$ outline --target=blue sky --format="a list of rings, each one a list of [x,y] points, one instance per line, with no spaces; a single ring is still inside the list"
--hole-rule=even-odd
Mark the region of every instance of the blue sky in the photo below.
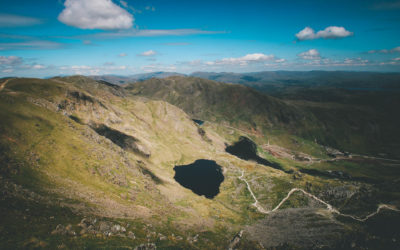
[[[317,70],[400,71],[400,1],[329,1],[297,1],[237,0],[233,1],[147,0],[28,0],[1,0],[0,5],[0,76],[21,76],[44,77],[58,75],[81,74],[87,75],[106,74],[128,75],[156,71],[170,71],[188,73],[196,71],[233,72],[244,72],[282,70]]]

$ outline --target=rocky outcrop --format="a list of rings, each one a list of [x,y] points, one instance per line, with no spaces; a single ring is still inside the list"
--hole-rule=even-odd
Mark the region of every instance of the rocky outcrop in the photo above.
[[[154,250],[156,249],[156,245],[153,243],[145,243],[147,244],[142,244],[134,248],[136,250]]]
[[[244,230],[241,230],[238,234],[237,233],[231,241],[228,248],[230,250],[235,249],[235,248],[239,243],[242,237]]]
[[[123,237],[128,237],[135,240],[135,235],[131,231],[127,232],[126,228],[118,224],[113,223],[109,221],[102,221],[95,218],[83,218],[80,223],[75,226],[70,225],[69,223],[66,227],[60,224],[50,233],[52,234],[68,236],[74,236],[78,235],[76,232],[79,232],[79,235],[84,236],[87,235],[98,236],[102,235],[108,237],[113,235]]]

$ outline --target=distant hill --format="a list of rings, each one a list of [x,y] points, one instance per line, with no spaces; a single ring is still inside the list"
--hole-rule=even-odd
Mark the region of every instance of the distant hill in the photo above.
[[[359,72],[337,71],[263,71],[265,72],[242,73],[235,73],[223,72],[219,73],[209,72],[195,72],[191,74],[191,76],[228,83],[237,83],[252,87],[260,91],[272,94],[284,90],[289,87],[301,86],[304,87],[316,86],[348,88],[359,88],[381,90],[390,90],[395,89],[400,90],[400,73]]]
[[[179,73],[173,72],[153,72],[149,73],[145,73],[132,75],[128,76],[108,75],[91,76],[89,77],[95,80],[101,80],[109,82],[115,84],[123,84],[140,81],[146,80],[152,78],[163,78],[173,76],[182,76],[184,75]]]
[[[227,83],[234,83],[249,86],[262,92],[266,92],[273,95],[278,94],[282,92],[286,92],[288,88],[301,87],[337,87],[347,89],[355,89],[360,88],[366,90],[395,90],[400,91],[400,73],[359,72],[337,71],[264,71],[262,72],[236,73],[228,72],[195,72],[189,75],[195,77]],[[113,75],[107,75],[89,76],[95,80],[101,80],[116,84],[123,84],[146,80],[152,78],[164,78],[172,76],[186,76],[185,74],[174,72],[161,72],[142,73],[127,76]]]

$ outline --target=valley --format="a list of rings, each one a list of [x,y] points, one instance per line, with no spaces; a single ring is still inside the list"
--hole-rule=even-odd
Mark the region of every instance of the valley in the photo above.
[[[205,249],[252,249],[377,248],[394,249],[399,246],[400,194],[398,190],[400,171],[396,146],[398,138],[393,136],[390,146],[382,147],[366,143],[369,130],[348,130],[348,126],[354,126],[365,121],[357,116],[337,122],[335,117],[341,113],[319,115],[309,107],[325,109],[324,103],[298,101],[267,95],[248,87],[183,76],[169,76],[165,78],[154,78],[121,86],[82,76],[71,76],[46,79],[23,78],[3,79],[0,94],[0,183],[1,187],[0,212],[4,220],[0,227],[0,248],[83,248],[152,249],[156,248]],[[387,142],[387,137],[376,137],[373,141],[383,144]],[[350,140],[343,142],[343,136]]]

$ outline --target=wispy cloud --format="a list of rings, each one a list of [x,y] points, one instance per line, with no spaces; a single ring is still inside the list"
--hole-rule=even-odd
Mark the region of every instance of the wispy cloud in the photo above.
[[[225,58],[213,61],[206,62],[207,65],[239,65],[244,66],[249,64],[260,63],[268,61],[275,61],[275,63],[278,59],[273,55],[268,55],[261,53],[256,53],[252,54],[248,54],[242,57],[232,58]]]
[[[117,71],[124,71],[128,69],[129,68],[125,65],[114,65],[116,64],[109,62],[107,62],[100,66],[81,65],[63,66],[57,68],[63,72],[61,73],[68,74],[72,74],[89,75],[93,75],[108,74]]]
[[[393,58],[391,59],[380,63],[380,65],[400,65],[400,57],[396,57],[398,58]]]
[[[42,64],[39,64],[35,62],[31,63],[26,63],[24,59],[22,57],[12,56],[0,56],[0,71],[3,73],[11,73],[15,71],[22,70],[27,70],[31,69],[36,70],[42,70],[48,68],[48,67]]]
[[[117,56],[122,57],[126,57],[128,55],[125,53],[121,53]]]
[[[325,67],[323,68],[330,67],[346,67],[365,66],[372,65],[372,62],[366,59],[365,59],[359,57],[355,58],[346,58],[339,60],[335,60],[328,58],[323,58],[312,60],[311,60],[304,62],[296,62],[292,63],[292,66],[298,67],[299,66],[304,66],[313,68],[314,67]]]
[[[146,37],[169,36],[175,36],[198,35],[220,34],[227,33],[224,31],[210,31],[198,29],[141,29],[143,30],[137,29],[126,30],[113,32],[102,32],[94,34],[87,35],[81,36],[85,38],[104,39],[113,39],[133,37]]]
[[[347,30],[343,27],[334,26],[330,26],[321,31],[316,32],[311,28],[310,27],[306,27],[295,35],[298,41],[308,40],[312,40],[321,38],[326,39],[337,39],[352,36],[354,33]]]
[[[64,24],[82,29],[101,29],[105,30],[120,29],[130,29],[133,25],[134,17],[124,9],[114,3],[110,0],[66,0],[64,4],[65,8],[58,16],[58,20]],[[126,3],[122,0],[121,4]]]
[[[46,40],[47,37],[33,36],[22,35],[8,34],[0,33],[0,51],[15,50],[34,50],[55,49],[62,48],[65,44],[53,41]]]
[[[148,51],[143,52],[137,55],[140,56],[149,57],[154,56],[158,53],[157,52],[152,50],[148,50]]]
[[[373,50],[368,51],[369,54],[380,53],[386,54],[391,53],[396,53],[400,52],[400,46],[390,49]]]
[[[63,44],[56,42],[50,41],[33,40],[33,41],[12,42],[6,43],[0,43],[0,50],[33,50],[52,49],[56,49],[60,48],[64,45]]]
[[[177,69],[178,68],[174,65],[155,64],[154,64],[149,64],[151,65],[146,65],[141,67],[141,70],[147,72],[165,71],[166,72],[176,71]]]
[[[31,17],[15,15],[7,14],[0,14],[0,27],[16,27],[31,26],[41,24],[44,22],[40,19]]]
[[[23,61],[21,57],[13,56],[0,56],[0,65],[6,66],[10,66],[22,64]]]
[[[251,54],[247,54],[241,57],[229,57],[218,59],[211,61],[207,61],[199,59],[195,59],[190,61],[183,61],[177,62],[175,66],[179,67],[180,72],[206,71],[222,71],[230,70],[234,71],[237,70],[242,71],[261,70],[268,66],[269,67],[278,65],[282,65],[286,63],[286,59],[282,58],[277,58],[275,55],[271,54],[268,55],[263,53],[255,53]]]

